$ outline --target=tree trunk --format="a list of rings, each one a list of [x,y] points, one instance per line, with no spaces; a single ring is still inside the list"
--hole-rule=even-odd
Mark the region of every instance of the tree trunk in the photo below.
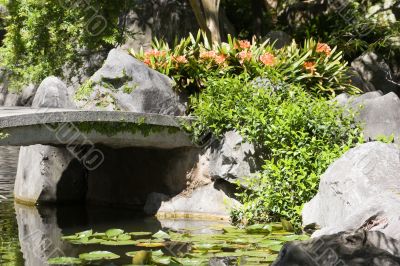
[[[197,20],[201,29],[207,34],[212,43],[221,43],[220,27],[219,14],[220,0],[189,0],[190,3],[195,14]]]

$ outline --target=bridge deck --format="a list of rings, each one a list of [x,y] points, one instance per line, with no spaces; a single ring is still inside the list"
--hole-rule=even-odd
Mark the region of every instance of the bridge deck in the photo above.
[[[67,109],[47,108],[39,108],[39,109],[19,107],[0,107],[0,131],[8,136],[0,140],[0,146],[24,146],[38,144],[61,145],[71,145],[102,144],[117,147],[144,147],[167,148],[189,147],[193,145],[188,134],[181,130],[182,122],[190,120],[187,118],[170,116],[155,114],[147,114],[128,112],[98,111],[91,111]],[[95,124],[98,125],[103,125],[107,128],[111,128],[113,132],[106,132],[95,127],[91,131],[90,127]],[[140,129],[142,127],[153,131],[148,135]],[[138,130],[131,130],[130,127],[135,128],[139,128]]]

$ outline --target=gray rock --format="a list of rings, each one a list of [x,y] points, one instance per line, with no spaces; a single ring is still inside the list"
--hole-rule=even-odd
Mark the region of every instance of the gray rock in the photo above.
[[[211,148],[210,161],[210,175],[214,181],[215,180],[220,178],[229,181],[250,177],[258,169],[255,158],[255,148],[253,144],[247,143],[236,131],[231,131],[224,134],[224,137],[220,143],[218,142],[214,143]]]
[[[16,198],[24,202],[32,203],[45,202],[60,202],[81,201],[85,198],[87,189],[86,171],[77,158],[65,147],[58,147],[38,145],[21,147],[19,157],[14,193]],[[41,107],[68,108],[75,107],[70,100],[65,84],[56,77],[48,77],[41,83],[33,100],[32,106],[37,108]]]
[[[355,59],[351,64],[352,68],[356,71],[364,82],[368,83],[368,90],[381,90],[385,94],[391,92],[395,92],[398,96],[400,93],[400,85],[396,83],[393,79],[393,75],[390,68],[385,61],[376,54],[372,52],[369,52]]]
[[[4,106],[8,107],[19,106],[23,105],[22,104],[21,99],[21,95],[16,93],[7,93],[6,97],[5,95]]]
[[[144,113],[155,113],[169,115],[184,115],[185,111],[185,105],[181,103],[181,99],[173,89],[173,81],[166,76],[151,69],[125,52],[114,48],[109,54],[102,68],[95,73],[90,79],[91,84],[92,83],[90,96],[78,103],[81,108],[88,109],[99,109],[129,111]]]
[[[218,182],[197,188],[188,195],[179,195],[172,198],[168,201],[163,201],[156,203],[152,200],[156,198],[153,196],[148,199],[148,205],[155,206],[159,205],[160,206],[156,213],[158,217],[164,218],[173,217],[197,217],[208,218],[229,219],[231,209],[240,205],[240,203],[234,199],[228,196],[226,192],[220,189]],[[162,200],[161,196],[157,196],[157,199]]]
[[[400,218],[400,200],[398,196],[400,189],[400,150],[395,144],[386,144],[379,142],[371,142],[356,147],[347,152],[330,166],[321,178],[318,192],[316,196],[304,206],[302,216],[304,225],[316,224],[322,227],[321,231],[314,232],[314,236],[335,233],[342,231],[362,229],[380,231],[396,239],[400,239],[400,229],[398,225]]]
[[[38,89],[32,103],[32,107],[36,108],[40,107],[59,108],[73,108],[76,106],[72,102],[68,93],[67,87],[61,80],[56,77],[51,76],[43,80]]]
[[[84,168],[80,163],[66,148],[38,145],[26,147],[21,147],[19,156],[18,167],[14,190],[15,198],[21,201],[29,203],[50,202],[64,202],[81,201],[85,199],[87,189],[86,172]]]
[[[389,93],[383,96],[379,96],[379,92],[372,92],[355,99],[351,104],[354,109],[360,108],[359,114],[356,116],[356,120],[362,123],[363,127],[363,133],[366,140],[378,140],[376,139],[383,136],[390,137],[392,134],[396,143],[400,141],[400,100],[395,93]]]
[[[347,74],[349,75],[350,79],[352,85],[360,89],[361,91],[366,92],[375,91],[376,89],[374,85],[369,81],[363,79],[362,77],[354,68],[350,67]]]
[[[305,266],[325,265],[329,266],[340,265],[379,266],[391,266],[400,265],[400,243],[392,238],[387,236],[380,232],[369,232],[362,230],[354,232],[342,232],[332,235],[328,235],[300,242],[296,241],[285,244],[279,254],[277,260],[271,265],[276,266],[296,266],[300,265]]]
[[[24,87],[22,91],[22,95],[21,100],[22,105],[27,106],[31,106],[37,90],[37,86],[33,85],[35,84],[31,84],[29,85]]]
[[[271,31],[266,35],[265,39],[269,39],[270,41],[270,43],[274,43],[274,48],[276,49],[280,49],[291,44],[292,40],[292,37],[286,33],[282,31]]]

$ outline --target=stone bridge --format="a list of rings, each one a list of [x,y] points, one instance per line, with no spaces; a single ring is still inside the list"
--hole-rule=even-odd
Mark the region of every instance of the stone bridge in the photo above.
[[[193,145],[188,134],[181,128],[182,124],[190,120],[186,118],[154,114],[145,114],[129,112],[89,111],[71,109],[45,108],[0,107],[0,131],[3,135],[0,141],[0,146],[26,146],[38,144],[49,145],[89,145],[101,144],[115,148],[134,147],[148,147],[164,149],[170,149],[186,147],[192,147]]]

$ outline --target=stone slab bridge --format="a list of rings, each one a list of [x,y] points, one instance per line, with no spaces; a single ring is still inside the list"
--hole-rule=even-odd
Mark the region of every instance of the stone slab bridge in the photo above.
[[[188,147],[193,147],[189,134],[182,129],[182,124],[191,121],[187,118],[170,116],[155,114],[147,114],[128,112],[102,111],[90,111],[71,109],[47,108],[0,107],[0,131],[1,133],[0,146],[26,146],[38,144],[49,145],[74,145],[101,144],[115,148],[136,147],[144,147],[164,149],[170,149]]]

